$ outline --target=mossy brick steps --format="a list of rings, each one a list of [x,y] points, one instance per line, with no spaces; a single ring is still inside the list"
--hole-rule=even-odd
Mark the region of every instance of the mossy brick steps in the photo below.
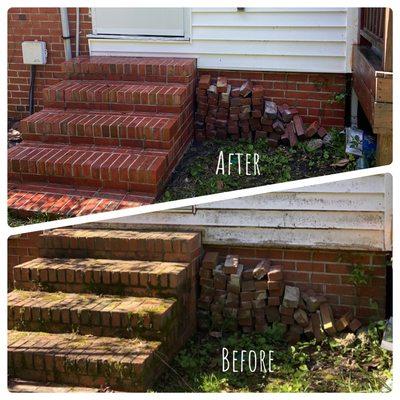
[[[35,331],[45,331],[51,333],[63,333],[72,332],[74,327],[78,327],[81,334],[99,336],[107,336],[131,338],[138,337],[154,340],[173,342],[173,337],[177,335],[176,312],[176,299],[167,299],[140,297],[100,296],[84,293],[80,294],[59,292],[55,293],[14,290],[8,294],[8,328]]]
[[[201,239],[199,233],[187,232],[139,231],[112,229],[102,229],[80,228],[74,229],[66,228],[54,229],[56,230],[47,231],[40,235],[39,254],[43,257],[97,258],[160,261],[190,262],[195,258],[200,256]]]
[[[14,267],[15,288],[26,290],[37,290],[44,289],[50,291],[57,291],[81,293],[88,292],[142,296],[176,296],[185,291],[191,270],[191,266],[187,263],[132,260],[79,258],[37,258]]]
[[[196,70],[196,59],[118,57],[80,57],[62,64],[67,79],[44,89],[44,99],[45,109],[24,119],[19,123],[24,142],[9,150],[9,208],[19,213],[41,212],[58,215],[73,216],[106,211],[152,203],[160,195],[172,172],[182,157],[193,138],[193,107]],[[59,206],[54,207],[55,200]]]
[[[201,247],[200,235],[196,233],[110,230],[102,229],[77,229],[65,228],[47,232],[40,235],[39,253],[44,256],[16,266],[13,270],[15,290],[8,294],[9,354],[9,373],[11,377],[44,382],[52,382],[89,387],[110,387],[117,390],[132,391],[146,390],[154,382],[165,367],[165,362],[171,358],[194,332],[196,324],[196,271],[199,263]]]
[[[161,346],[159,341],[146,341],[139,339],[125,339],[119,338],[86,336],[74,334],[53,334],[45,332],[30,332],[11,330],[8,334],[8,365],[9,375],[24,379],[49,383],[54,382],[72,385],[94,387],[105,387],[109,386],[128,391],[144,391],[161,371],[161,364],[155,355]]]

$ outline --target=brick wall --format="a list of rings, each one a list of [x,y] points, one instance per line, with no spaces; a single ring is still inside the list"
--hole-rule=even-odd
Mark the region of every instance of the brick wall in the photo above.
[[[340,316],[350,308],[355,312],[356,317],[364,321],[371,319],[384,318],[387,298],[386,293],[386,253],[341,251],[310,250],[300,249],[273,249],[246,247],[205,246],[205,251],[219,251],[220,263],[227,254],[239,254],[240,263],[246,266],[255,266],[263,258],[270,259],[273,265],[282,265],[284,272],[284,281],[297,286],[302,290],[310,288],[326,296],[336,316]],[[355,265],[365,266],[369,281],[366,285],[355,285],[351,282],[351,273]]]
[[[35,111],[40,110],[42,106],[42,94],[43,88],[62,79],[61,64],[65,59],[59,8],[11,8],[8,12],[8,108],[9,118],[18,120],[28,115],[29,103],[28,99],[30,76],[30,66],[22,64],[22,53],[21,42],[34,40],[45,41],[48,53],[47,64],[43,66],[36,66],[35,97]],[[91,19],[88,8],[80,8],[80,55],[88,54],[88,43],[86,35],[91,32]],[[70,33],[72,37],[71,42],[72,54],[75,55],[75,35],[76,17],[75,8],[68,8]]]
[[[39,232],[29,233],[18,235],[12,236],[8,238],[8,288],[11,289],[13,285],[13,268],[14,266],[31,260],[39,256],[39,235],[43,232]]]
[[[48,63],[44,66],[36,66],[35,107],[36,111],[42,108],[42,91],[44,87],[59,81],[62,77],[60,64],[64,59],[64,48],[62,38],[59,8],[11,8],[8,12],[8,107],[9,117],[17,120],[25,117],[28,113],[29,76],[30,76],[29,66],[22,64],[21,42],[28,40],[41,40],[46,42],[48,53]],[[231,84],[238,85],[247,79],[251,79],[254,83],[262,85],[265,89],[264,96],[278,103],[286,103],[297,108],[306,123],[310,123],[318,119],[324,127],[344,127],[344,103],[332,102],[334,95],[345,91],[345,74],[292,73],[272,72],[199,70],[199,74],[210,73],[214,79],[220,75],[226,76]],[[91,32],[91,19],[89,8],[80,8],[80,55],[88,54],[88,43],[86,35]],[[71,41],[73,57],[75,53],[75,8],[68,8],[70,32],[73,37]]]
[[[344,93],[346,89],[346,74],[300,73],[270,72],[213,70],[202,69],[198,71],[198,77],[203,74],[210,74],[213,80],[220,76],[228,77],[228,83],[235,87],[240,85],[247,79],[251,80],[255,85],[260,85],[264,87],[264,95],[266,99],[281,104],[285,103],[296,108],[307,125],[317,120],[326,128],[333,127],[343,129],[345,122],[345,103],[333,101],[335,94]]]

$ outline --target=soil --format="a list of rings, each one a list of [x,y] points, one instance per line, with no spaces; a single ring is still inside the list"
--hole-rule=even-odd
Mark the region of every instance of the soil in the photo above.
[[[262,141],[258,143],[223,141],[214,140],[201,143],[194,143],[186,153],[174,172],[164,192],[158,201],[167,201],[199,196],[227,191],[254,187],[282,182],[332,174],[355,169],[355,160],[350,157],[350,162],[344,167],[330,166],[339,160],[347,157],[344,151],[344,139],[337,139],[331,144],[310,152],[305,141],[295,148],[281,145],[274,149],[268,147],[266,143]],[[236,171],[230,176],[215,175],[220,151],[224,151],[226,160],[229,152],[253,153],[257,152],[260,156],[259,162],[261,174],[246,176],[242,172],[240,176]]]

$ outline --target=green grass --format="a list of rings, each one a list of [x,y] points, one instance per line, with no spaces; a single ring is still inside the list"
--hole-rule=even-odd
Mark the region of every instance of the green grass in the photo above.
[[[385,382],[391,378],[392,354],[380,348],[380,342],[385,322],[378,322],[372,324],[356,337],[353,343],[349,344],[340,343],[332,337],[319,344],[314,341],[300,342],[292,347],[283,340],[283,331],[276,325],[263,334],[244,335],[234,334],[218,339],[202,334],[197,334],[179,353],[171,363],[171,367],[159,380],[157,385],[151,389],[158,392],[281,392],[378,392],[390,390]],[[231,350],[238,349],[274,351],[271,373],[251,373],[248,369],[241,373],[222,372],[221,363],[221,350],[223,346]]]
[[[48,215],[49,214],[41,213],[36,213],[28,217],[24,217],[15,213],[16,212],[8,211],[8,225],[11,227],[16,227],[24,225],[34,224],[38,223],[47,222],[54,220],[64,218],[61,216],[57,217]]]

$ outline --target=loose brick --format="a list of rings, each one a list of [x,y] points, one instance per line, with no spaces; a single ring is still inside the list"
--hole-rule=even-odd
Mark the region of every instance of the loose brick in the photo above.
[[[270,262],[268,260],[264,259],[262,260],[261,260],[253,270],[253,277],[258,280],[260,280],[261,279],[267,275],[269,266],[270,266]]]
[[[279,266],[273,266],[275,267],[271,267],[268,272],[268,280],[271,281],[279,281],[283,280],[283,275],[282,268]]]
[[[243,97],[248,97],[252,92],[252,83],[248,80],[245,82],[244,82],[240,88],[240,95]]]
[[[227,274],[235,274],[237,271],[239,263],[239,257],[236,255],[228,255],[226,258],[223,268],[223,272]]]
[[[307,326],[308,326],[309,322],[307,314],[304,310],[300,309],[296,309],[293,315],[294,318],[297,323],[304,328]]]
[[[202,267],[208,269],[214,269],[218,263],[219,253],[217,252],[206,252],[204,256],[202,262]]]
[[[300,292],[299,288],[292,286],[285,285],[285,290],[282,305],[288,308],[297,308],[299,304],[300,298]]]
[[[335,334],[336,332],[333,316],[331,308],[327,303],[324,303],[320,305],[320,312],[323,329],[331,336]]]
[[[349,327],[351,330],[351,331],[355,332],[360,328],[362,324],[361,323],[358,319],[354,318],[356,319],[354,319],[350,322]]]
[[[208,75],[201,75],[199,81],[199,88],[202,89],[208,89],[211,83],[211,76],[207,74]]]

